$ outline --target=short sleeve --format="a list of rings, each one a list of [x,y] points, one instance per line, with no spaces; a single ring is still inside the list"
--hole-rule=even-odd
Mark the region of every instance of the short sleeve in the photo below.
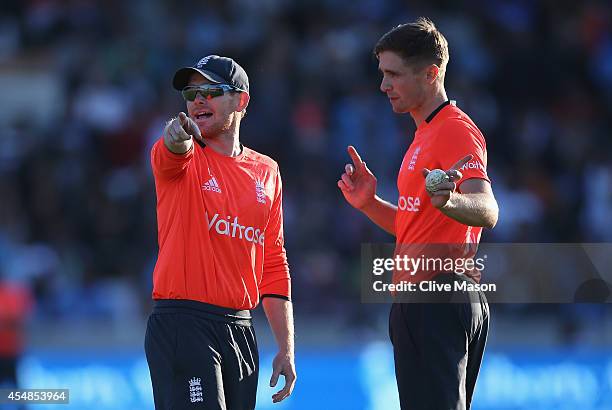
[[[487,152],[485,139],[478,128],[466,121],[459,119],[455,119],[449,121],[443,125],[437,137],[437,141],[442,153],[439,157],[441,164],[441,168],[446,170],[453,166],[455,163],[466,156],[471,154],[473,158],[461,167],[462,179],[456,184],[459,186],[466,180],[474,178],[483,179],[491,183],[487,173]]]

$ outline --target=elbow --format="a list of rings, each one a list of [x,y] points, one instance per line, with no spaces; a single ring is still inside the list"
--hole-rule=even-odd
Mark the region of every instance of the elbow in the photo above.
[[[490,217],[484,222],[483,227],[488,229],[492,229],[496,226],[497,222],[497,217]]]
[[[499,209],[496,203],[495,202],[495,206],[490,209],[485,219],[483,226],[484,227],[488,229],[493,229],[496,225],[498,221],[499,213]]]

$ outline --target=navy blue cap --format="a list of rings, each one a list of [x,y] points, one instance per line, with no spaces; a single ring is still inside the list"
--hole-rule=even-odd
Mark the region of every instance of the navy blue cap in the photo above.
[[[200,59],[193,67],[183,67],[176,72],[173,79],[173,87],[180,91],[188,84],[190,77],[194,72],[198,72],[210,81],[216,83],[221,83],[230,85],[241,91],[249,93],[249,82],[248,77],[244,69],[237,63],[233,59],[216,55],[210,55]]]

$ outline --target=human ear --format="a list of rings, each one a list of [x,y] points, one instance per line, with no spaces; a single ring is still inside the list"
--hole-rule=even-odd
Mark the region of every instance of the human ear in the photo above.
[[[438,77],[440,72],[440,68],[437,65],[433,64],[429,66],[428,66],[426,70],[426,79],[428,83],[433,84],[436,80]]]
[[[248,93],[244,92],[240,92],[239,95],[239,100],[238,105],[236,109],[237,112],[240,112],[246,109],[250,100],[250,96]]]

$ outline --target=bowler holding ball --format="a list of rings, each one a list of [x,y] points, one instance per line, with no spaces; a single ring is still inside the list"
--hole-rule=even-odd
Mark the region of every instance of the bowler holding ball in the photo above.
[[[441,257],[454,256],[454,251],[466,249],[475,253],[483,228],[494,228],[498,218],[498,208],[487,172],[487,151],[484,137],[474,122],[446,96],[444,81],[449,56],[447,40],[430,19],[420,18],[414,22],[399,25],[382,36],[374,48],[382,78],[380,90],[385,93],[395,114],[410,113],[417,126],[414,138],[404,157],[397,179],[399,195],[397,204],[389,203],[376,195],[377,179],[352,145],[347,148],[353,163],[347,165],[337,184],[348,203],[363,213],[376,224],[396,238],[396,255],[403,254],[405,249],[417,246],[444,251]],[[457,303],[401,303],[396,298],[390,310],[389,333],[393,345],[396,377],[402,409],[419,410],[441,409],[464,410],[470,408],[478,374],[483,357],[489,328],[489,307],[483,291],[459,293]],[[481,272],[432,271],[424,270],[408,280],[416,282],[445,280],[455,284],[479,284]]]

